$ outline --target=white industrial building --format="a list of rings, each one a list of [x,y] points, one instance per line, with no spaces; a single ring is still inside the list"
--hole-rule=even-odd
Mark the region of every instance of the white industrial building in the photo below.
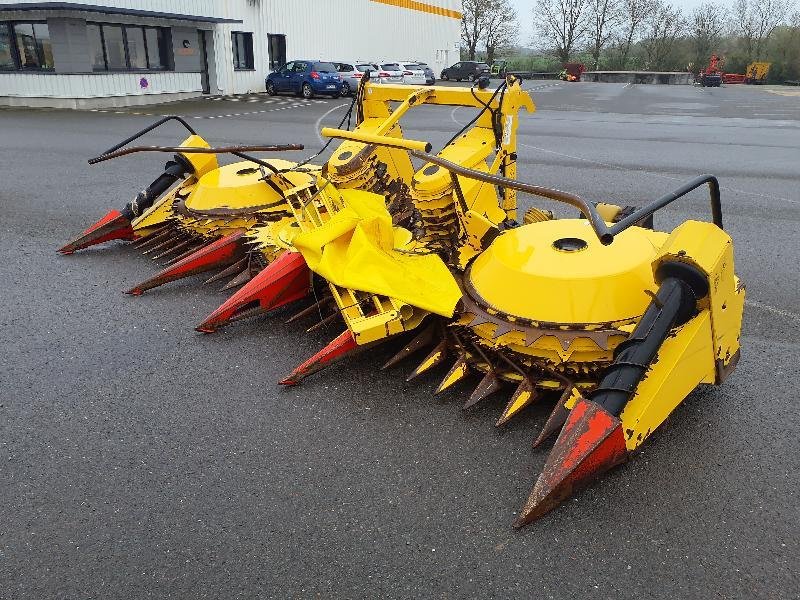
[[[234,94],[263,91],[267,73],[289,60],[302,59],[348,62],[363,60],[423,60],[437,73],[459,59],[461,0],[98,0],[58,2],[23,0],[0,2],[0,105],[41,106],[88,108],[141,104],[194,97],[203,94]]]

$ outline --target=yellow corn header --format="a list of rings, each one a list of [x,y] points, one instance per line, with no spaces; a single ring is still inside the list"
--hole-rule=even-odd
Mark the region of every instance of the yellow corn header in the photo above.
[[[305,301],[290,321],[316,319],[309,332],[324,323],[340,322],[342,333],[280,381],[291,386],[338,360],[375,345],[398,340],[398,351],[384,369],[418,354],[409,379],[445,365],[437,393],[473,380],[463,408],[503,397],[496,425],[502,426],[536,402],[552,402],[552,410],[534,446],[558,435],[543,472],[514,524],[519,527],[539,517],[601,473],[623,461],[645,441],[687,395],[700,384],[720,384],[736,366],[745,290],[734,271],[732,239],[723,231],[719,187],[714,176],[701,175],[671,193],[635,208],[588,201],[578,195],[517,181],[517,130],[521,111],[533,112],[535,104],[511,75],[498,89],[402,86],[362,84],[350,110],[356,110],[355,129],[325,128],[321,134],[340,142],[324,165],[255,158],[248,152],[300,149],[292,145],[213,148],[192,130],[181,145],[169,148],[129,147],[142,131],[92,161],[98,162],[136,151],[164,151],[174,154],[163,174],[120,211],[113,211],[60,250],[64,254],[112,239],[128,240],[154,259],[167,262],[161,271],[128,291],[134,296],[176,279],[214,271],[209,282],[227,279],[226,289],[239,289],[196,328],[208,333],[239,320]],[[401,123],[407,115],[433,106],[461,106],[476,109],[476,117],[434,153],[429,141],[404,137]],[[684,222],[670,232],[653,229],[653,214],[691,191],[708,187],[712,219]],[[531,207],[520,220],[516,207],[519,192],[563,204],[581,217],[555,219],[551,212]],[[244,160],[220,167],[215,158],[220,153],[236,154]]]

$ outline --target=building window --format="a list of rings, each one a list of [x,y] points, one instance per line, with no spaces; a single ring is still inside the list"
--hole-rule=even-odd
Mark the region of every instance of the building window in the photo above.
[[[90,60],[93,70],[105,70],[106,68],[105,56],[103,46],[103,42],[99,25],[89,24],[87,26],[88,45],[90,56]]]
[[[110,24],[88,23],[87,28],[90,58],[94,71],[143,70],[164,70],[168,68],[168,48],[170,41],[168,31],[162,28]]]
[[[117,25],[105,25],[101,27],[103,36],[107,70],[123,70],[128,68],[126,56],[124,35],[122,27]]]
[[[233,65],[235,70],[254,70],[253,42],[252,33],[246,32],[232,32]]]
[[[9,24],[0,22],[0,69],[5,70],[17,69],[12,50],[12,38]]]
[[[147,52],[149,68],[154,70],[167,69],[169,62],[168,43],[169,37],[164,28],[145,28],[145,44]]]
[[[0,22],[0,69],[53,70],[54,64],[48,26],[44,23]]]
[[[130,69],[147,69],[148,65],[147,56],[144,41],[144,30],[140,27],[125,27],[125,31],[127,40],[128,60]]]

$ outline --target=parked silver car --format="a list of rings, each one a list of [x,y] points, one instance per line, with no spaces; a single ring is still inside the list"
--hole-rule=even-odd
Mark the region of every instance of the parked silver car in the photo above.
[[[403,69],[403,83],[410,85],[426,85],[426,77],[423,69],[419,64],[409,61],[399,61],[397,64]]]
[[[332,62],[337,69],[341,77],[343,84],[341,95],[344,96],[354,93],[357,89],[366,72],[371,71],[374,75],[380,70],[378,66],[372,63],[365,61],[353,61],[349,62]]]
[[[393,84],[401,84],[404,82],[403,77],[403,70],[398,63],[388,62],[378,63],[380,69],[377,74],[377,78],[379,79],[379,83],[386,84],[390,83]],[[374,78],[376,74],[371,74],[371,78]]]
[[[427,85],[431,85],[435,84],[436,80],[434,71],[430,68],[428,64],[423,62],[416,62],[422,68],[425,75],[426,83]]]

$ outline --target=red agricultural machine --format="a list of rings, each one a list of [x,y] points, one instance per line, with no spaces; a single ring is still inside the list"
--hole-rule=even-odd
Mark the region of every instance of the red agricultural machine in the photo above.
[[[564,81],[575,82],[579,82],[583,73],[586,71],[585,65],[581,63],[565,63],[562,70],[559,75],[559,78]]]
[[[707,67],[698,74],[696,81],[704,87],[719,87],[722,82],[727,85],[734,84],[761,84],[765,83],[770,69],[771,63],[767,62],[752,62],[747,66],[745,74],[731,73],[725,73],[722,69],[724,65],[724,58],[720,58],[716,54],[712,54]]]
[[[697,79],[701,86],[706,87],[719,87],[723,81],[723,76],[722,67],[724,64],[724,59],[720,59],[716,54],[712,54],[708,66],[700,72]]]

